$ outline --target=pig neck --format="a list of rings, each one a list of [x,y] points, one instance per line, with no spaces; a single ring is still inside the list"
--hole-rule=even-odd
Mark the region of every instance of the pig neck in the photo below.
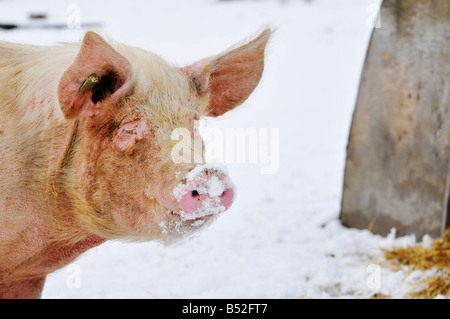
[[[48,229],[43,230],[42,236],[46,238],[44,243],[39,250],[33,253],[19,265],[7,272],[0,272],[0,286],[5,285],[19,281],[25,278],[41,278],[71,262],[81,254],[88,250],[105,242],[105,239],[91,233],[83,228],[76,219],[74,214],[71,200],[65,191],[65,186],[62,180],[62,171],[69,161],[68,157],[74,145],[79,125],[78,121],[68,121],[63,124],[54,127],[49,150],[46,197],[48,212],[51,217],[47,219],[48,223]]]
[[[59,108],[57,93],[57,87],[62,74],[72,62],[78,51],[80,46],[65,46],[45,48],[0,43],[0,141],[4,151],[0,156],[3,162],[4,179],[12,178],[28,182],[15,191],[5,183],[1,186],[0,203],[11,203],[1,207],[6,222],[11,221],[18,225],[15,234],[10,228],[3,232],[0,241],[8,244],[0,247],[0,253],[8,253],[8,259],[0,259],[0,285],[7,280],[17,280],[21,275],[25,277],[43,275],[61,267],[70,262],[83,252],[106,241],[82,227],[75,217],[73,204],[66,190],[68,186],[62,171],[69,166],[68,159],[80,124],[76,121],[68,121],[64,119]],[[9,249],[9,244],[15,244],[16,250]],[[6,180],[13,185],[15,180]]]
[[[67,175],[73,175],[62,172],[74,169],[69,158],[74,151],[76,153],[75,146],[80,126],[79,119],[66,122],[53,130],[50,150],[46,189],[47,204],[53,218],[52,238],[57,242],[65,242],[71,247],[78,243],[83,243],[83,247],[89,243],[96,246],[106,240],[93,234],[86,229],[76,218],[77,214],[75,210],[78,205],[75,203],[78,198],[70,195],[68,189],[72,190],[74,184]]]

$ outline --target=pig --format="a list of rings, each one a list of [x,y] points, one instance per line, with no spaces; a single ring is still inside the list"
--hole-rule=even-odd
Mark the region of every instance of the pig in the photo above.
[[[48,274],[70,263],[82,253],[107,241],[116,239],[171,242],[206,226],[218,215],[230,207],[236,194],[226,170],[217,166],[189,161],[174,161],[171,150],[176,142],[170,136],[175,128],[185,128],[195,136],[195,124],[200,118],[220,116],[242,104],[258,85],[263,72],[266,45],[272,33],[269,27],[256,35],[218,54],[182,67],[171,65],[154,53],[108,40],[93,31],[86,32],[82,41],[51,46],[34,46],[0,42],[0,298],[40,298]]]

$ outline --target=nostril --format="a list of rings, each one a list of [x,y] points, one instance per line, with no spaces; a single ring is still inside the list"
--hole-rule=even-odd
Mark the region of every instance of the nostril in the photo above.
[[[233,187],[230,187],[228,180],[224,181],[220,180],[211,179],[206,181],[201,180],[197,181],[197,180],[192,181],[186,185],[182,185],[183,188],[180,191],[180,195],[178,200],[180,209],[180,216],[184,219],[193,219],[204,216],[218,214],[223,212],[231,206],[234,198],[234,191]]]

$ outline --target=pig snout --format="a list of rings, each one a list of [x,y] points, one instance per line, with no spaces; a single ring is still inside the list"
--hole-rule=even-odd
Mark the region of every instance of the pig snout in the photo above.
[[[225,210],[229,208],[233,202],[234,194],[233,188],[226,187],[218,177],[213,177],[205,183],[202,181],[193,181],[187,185],[183,191],[184,195],[180,198],[180,206],[185,213],[194,215],[210,200],[211,207],[208,208],[215,208],[215,206],[223,206]]]
[[[187,183],[180,186],[178,196],[178,202],[181,209],[180,216],[186,220],[191,220],[218,214],[222,213],[232,205],[235,195],[234,186],[228,176],[221,171],[206,169],[199,172],[195,170],[188,174]]]

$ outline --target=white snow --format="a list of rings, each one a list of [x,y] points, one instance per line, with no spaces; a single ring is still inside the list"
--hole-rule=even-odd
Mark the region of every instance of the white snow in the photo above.
[[[205,194],[206,192],[212,197],[218,197],[223,194],[227,187],[226,188],[226,183],[221,180],[216,176],[211,176],[207,181],[203,191]],[[201,193],[200,190],[199,193]]]
[[[204,194],[209,196],[206,199],[202,201],[202,205],[193,212],[189,212],[179,211],[178,213],[183,220],[191,220],[206,216],[222,214],[226,209],[221,202],[221,196],[226,190],[231,188],[235,193],[235,187],[230,178],[226,175],[228,172],[226,168],[221,164],[209,163],[211,164],[198,165],[186,175],[186,182],[182,182],[173,189],[174,198],[181,202],[182,197],[186,194],[187,190],[192,191],[192,188],[186,188],[186,185],[194,181],[196,185],[195,189],[200,195]],[[204,223],[199,220],[192,224],[192,226],[198,226]],[[214,173],[214,175],[208,174],[210,175],[204,173],[207,172]]]
[[[235,188],[235,186],[229,177],[227,177],[220,179],[216,176],[208,177],[201,173],[208,171],[216,173],[217,175],[221,175],[226,176],[229,174],[227,168],[223,164],[213,163],[206,163],[208,164],[198,165],[187,174],[184,178],[185,182],[180,182],[174,189],[172,193],[176,200],[180,201],[182,197],[186,192],[188,190],[184,187],[195,179],[196,179],[200,185],[196,189],[199,194],[204,194],[208,193],[212,197],[217,197],[221,195],[227,188]],[[175,178],[182,178],[179,176],[177,177],[178,173],[177,172]]]
[[[48,276],[43,298],[368,298],[379,292],[399,299],[412,290],[425,273],[416,272],[405,278],[407,269],[396,272],[383,265],[382,250],[397,245],[413,245],[416,241],[413,235],[396,239],[395,232],[386,237],[374,235],[367,230],[347,229],[338,220],[347,141],[361,72],[371,31],[366,24],[371,15],[367,8],[380,0],[248,1],[180,0],[164,1],[110,0],[106,6],[104,1],[77,0],[82,23],[99,22],[103,23],[103,33],[118,41],[156,52],[171,62],[184,65],[219,52],[269,23],[277,29],[268,47],[265,72],[258,88],[243,106],[218,119],[208,119],[206,123],[224,129],[229,127],[279,128],[279,170],[274,174],[261,174],[257,163],[228,165],[229,174],[240,191],[233,206],[223,214],[206,230],[189,239],[167,246],[153,242],[136,244],[111,241],[87,252],[72,265]],[[71,14],[67,10],[72,1],[5,0],[0,2],[0,22],[25,22],[29,11],[48,12],[50,22],[65,23]],[[42,44],[80,40],[84,30],[34,30],[0,31],[0,40]],[[70,285],[72,276],[79,276],[79,285]]]
[[[227,175],[228,174],[228,170],[223,164],[211,163],[206,163],[208,164],[198,165],[187,174],[186,177],[187,182],[190,182],[203,172],[205,171],[209,171],[214,172],[218,174],[223,174]]]

